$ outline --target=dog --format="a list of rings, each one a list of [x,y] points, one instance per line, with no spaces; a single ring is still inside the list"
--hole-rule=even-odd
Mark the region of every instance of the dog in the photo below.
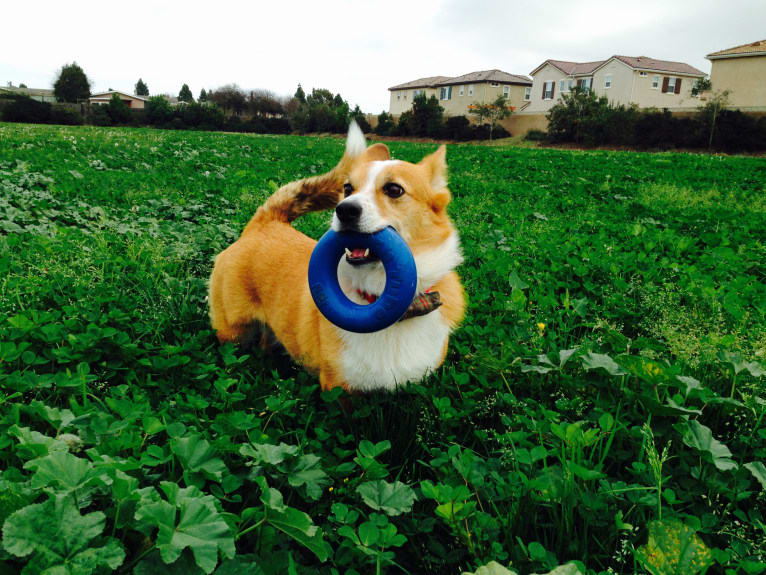
[[[323,391],[339,386],[350,392],[391,390],[408,382],[418,381],[442,364],[447,352],[449,336],[464,318],[465,294],[455,269],[462,261],[459,236],[446,211],[452,197],[447,186],[446,148],[442,147],[416,164],[391,159],[388,147],[379,143],[368,147],[362,132],[353,121],[348,133],[344,155],[336,167],[326,174],[293,182],[280,188],[260,207],[245,228],[240,238],[216,257],[210,281],[210,319],[220,342],[251,343],[262,327],[267,327],[295,360],[318,375]],[[307,276],[309,260],[316,242],[293,228],[289,223],[304,213],[334,208],[332,230],[372,233],[391,225],[407,243],[415,259],[417,271],[417,296],[402,320],[380,331],[366,334],[348,332],[330,323],[318,310],[310,293]],[[375,254],[349,245],[338,266],[339,283],[347,297],[359,305],[372,304],[385,287],[385,270]]]

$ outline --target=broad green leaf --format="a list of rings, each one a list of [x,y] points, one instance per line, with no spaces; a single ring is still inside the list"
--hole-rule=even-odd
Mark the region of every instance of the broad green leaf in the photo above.
[[[653,575],[693,575],[697,573],[704,572],[713,561],[712,553],[692,529],[676,519],[653,521],[648,524],[649,538],[646,544],[636,549],[635,555],[640,564]]]
[[[359,486],[357,490],[366,504],[373,509],[383,511],[387,514],[392,516],[401,514],[410,511],[416,498],[415,492],[407,485],[397,481],[393,483],[389,483],[384,480],[377,480],[364,483]]]
[[[530,286],[521,279],[520,279],[516,271],[512,271],[509,276],[509,284],[511,288],[516,289],[522,290],[526,289]]]
[[[35,471],[31,481],[32,488],[40,488],[52,485],[64,493],[69,493],[86,485],[94,476],[92,464],[85,459],[77,457],[67,452],[61,451],[53,451],[47,456],[27,462],[24,467]]]
[[[312,454],[307,454],[298,458],[288,474],[288,481],[291,486],[296,487],[305,486],[306,492],[310,499],[316,500],[321,497],[324,487],[330,484],[327,474],[320,467],[320,458]]]
[[[492,561],[487,564],[478,568],[475,572],[462,572],[462,575],[518,575],[518,572],[510,570],[495,561]]]
[[[177,560],[170,564],[166,564],[163,560],[159,551],[154,551],[150,553],[136,565],[132,572],[132,575],[201,575],[205,572],[197,566],[191,552],[187,550]]]
[[[170,444],[173,452],[178,458],[184,470],[193,473],[201,473],[206,477],[220,482],[222,478],[223,473],[228,472],[228,470],[222,459],[218,457],[216,452],[209,442],[200,435],[194,435],[190,436],[172,439]]]
[[[605,354],[601,354],[589,352],[580,358],[584,369],[589,370],[602,369],[612,376],[619,376],[627,374],[612,358]]]
[[[274,488],[266,488],[261,492],[260,500],[268,507],[277,512],[284,512],[287,508],[283,500],[283,496],[281,492]]]
[[[358,530],[359,538],[362,544],[369,547],[377,543],[380,535],[378,527],[370,522],[365,522],[360,525]]]
[[[185,548],[190,548],[197,564],[206,573],[212,573],[218,561],[218,551],[229,558],[235,555],[234,540],[229,526],[215,507],[215,497],[208,495],[203,495],[196,487],[180,488],[175,484],[164,481],[161,485],[169,500],[139,504],[135,515],[137,520],[158,527],[157,546],[165,563],[171,563],[177,559]]]
[[[105,514],[96,511],[82,516],[70,496],[56,496],[43,503],[26,506],[9,516],[3,527],[3,544],[6,551],[18,557],[30,557],[22,573],[28,575],[45,572],[66,575],[87,575],[106,567],[115,569],[122,564],[125,554],[119,542],[112,538],[107,538],[102,546],[90,547],[91,542],[102,534],[105,524]]]
[[[391,442],[388,440],[384,440],[375,444],[374,444],[368,440],[363,440],[359,443],[358,450],[361,455],[367,457],[374,458],[391,449]]]
[[[605,477],[605,474],[593,469],[589,469],[585,467],[575,463],[572,461],[567,461],[567,468],[576,476],[586,481],[591,480],[599,479]]]
[[[253,443],[242,446],[239,451],[242,455],[253,458],[256,463],[266,463],[272,465],[276,465],[296,455],[299,450],[298,446],[290,445],[283,443],[278,445]]]
[[[759,462],[752,462],[744,464],[744,467],[748,469],[753,476],[761,485],[763,489],[766,489],[766,467],[763,463]]]
[[[315,525],[309,516],[305,513],[293,508],[287,507],[284,512],[270,511],[268,514],[268,523],[291,537],[314,553],[321,562],[326,561],[332,550],[330,546],[323,538],[323,531]]]
[[[694,420],[686,422],[682,429],[683,442],[688,446],[707,453],[710,455],[715,466],[720,470],[724,471],[738,468],[736,463],[731,459],[732,455],[727,446],[714,438],[711,429]]]

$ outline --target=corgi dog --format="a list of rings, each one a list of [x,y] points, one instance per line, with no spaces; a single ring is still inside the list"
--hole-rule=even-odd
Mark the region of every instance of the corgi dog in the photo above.
[[[388,148],[381,143],[368,147],[360,128],[353,122],[349,129],[344,156],[333,170],[323,175],[292,182],[277,190],[256,212],[237,241],[217,256],[210,281],[210,319],[219,341],[249,344],[266,326],[296,361],[318,374],[323,391],[339,386],[350,392],[384,390],[418,380],[441,365],[445,357],[450,333],[461,323],[465,308],[465,295],[455,269],[462,261],[458,234],[446,211],[451,198],[447,185],[446,151],[444,146],[416,164],[391,159]],[[309,260],[316,242],[293,228],[289,223],[304,213],[333,208],[332,230],[372,233],[391,225],[411,248],[417,267],[417,290],[415,300],[402,320],[375,333],[351,333],[332,324],[319,312],[311,296],[307,277]],[[337,269],[340,287],[351,301],[363,305],[372,304],[385,288],[385,270],[374,253],[348,245]]]

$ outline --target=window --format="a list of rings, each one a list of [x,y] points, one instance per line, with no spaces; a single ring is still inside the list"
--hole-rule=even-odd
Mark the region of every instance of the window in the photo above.
[[[549,100],[553,99],[554,89],[555,83],[554,81],[550,81],[543,84],[543,100]]]
[[[510,86],[506,85],[504,86],[503,87],[503,94],[504,98],[509,99],[510,95]]]
[[[531,98],[531,87],[527,86],[525,89],[524,99],[525,101],[529,101]]]
[[[423,89],[413,90],[413,99],[414,99],[418,96],[424,93]]]
[[[658,89],[659,87],[659,85],[660,77],[655,75],[652,80],[652,89]]]
[[[569,78],[567,86],[567,90],[570,91],[574,85],[574,80],[573,78]]]
[[[440,100],[447,100],[451,99],[452,86],[448,86],[446,87],[442,87],[440,91]]]
[[[675,93],[676,89],[676,86],[677,78],[673,77],[669,77],[668,80],[667,84],[667,88],[662,91],[665,93]]]
[[[397,92],[397,99],[398,101],[401,97],[401,93],[399,92]]]
[[[465,86],[461,85],[459,87],[459,96],[464,96],[464,87]]]
[[[639,73],[640,77],[647,77],[647,72],[642,71]]]
[[[490,86],[495,87],[499,86],[499,83],[497,82],[491,82]]]
[[[605,76],[605,79],[604,88],[607,89],[611,88],[612,82],[612,76],[613,75],[609,74]]]
[[[473,85],[469,85],[468,88],[468,95],[471,96],[473,95],[474,91],[474,87]]]
[[[565,90],[565,80],[563,79],[561,79],[559,83],[559,89],[562,94]]]
[[[583,78],[577,80],[577,87],[585,91],[589,91],[591,89],[592,83],[592,78]]]

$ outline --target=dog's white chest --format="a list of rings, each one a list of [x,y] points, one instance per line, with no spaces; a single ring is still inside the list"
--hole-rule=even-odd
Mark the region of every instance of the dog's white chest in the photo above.
[[[338,329],[343,345],[341,360],[344,376],[350,388],[359,391],[370,391],[378,389],[392,390],[398,385],[420,380],[431,370],[435,369],[439,364],[446,340],[449,334],[449,328],[441,316],[440,310],[435,310],[429,314],[404,320],[378,332],[367,334],[358,334]]]

